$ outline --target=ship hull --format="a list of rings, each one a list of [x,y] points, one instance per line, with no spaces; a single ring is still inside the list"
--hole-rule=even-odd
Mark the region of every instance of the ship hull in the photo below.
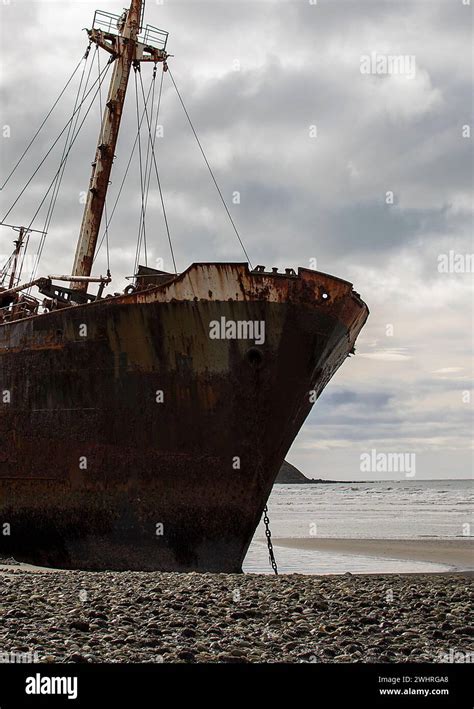
[[[283,459],[321,391],[351,351],[368,311],[347,282],[301,268],[298,277],[253,273],[243,264],[196,264],[168,285],[0,325],[0,482],[0,533],[0,552],[39,565],[95,570],[120,569],[219,572],[240,572],[244,558]],[[264,323],[264,333],[248,330],[239,333],[253,337],[234,337],[229,323]]]

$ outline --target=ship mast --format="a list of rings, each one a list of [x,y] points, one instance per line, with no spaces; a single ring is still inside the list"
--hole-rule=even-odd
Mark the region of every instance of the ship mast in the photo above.
[[[114,62],[114,67],[105,108],[88,191],[72,273],[73,276],[90,276],[98,238],[120,126],[129,77],[132,65],[143,61],[164,62],[165,69],[168,55],[164,49],[167,40],[161,48],[157,48],[151,40],[147,44],[148,26],[143,43],[137,40],[141,27],[142,8],[145,0],[131,0],[130,6],[117,21],[118,34],[102,30],[104,23],[100,16],[114,17],[107,13],[96,12],[93,29],[88,30],[89,39],[110,53]],[[70,289],[83,293],[87,291],[88,283],[79,281],[70,283]],[[162,35],[167,37],[167,33],[151,28]],[[96,24],[97,15],[99,19]]]
[[[19,237],[14,243],[15,248],[12,257],[13,261],[9,284],[8,288],[10,289],[14,287],[17,272],[19,256],[23,245],[24,237],[26,230],[22,225],[19,229]]]

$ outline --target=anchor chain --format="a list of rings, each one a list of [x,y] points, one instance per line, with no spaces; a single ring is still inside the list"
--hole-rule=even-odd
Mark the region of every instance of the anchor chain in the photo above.
[[[265,534],[267,539],[267,543],[269,556],[269,560],[275,574],[278,575],[278,569],[273,549],[273,545],[271,539],[270,521],[268,515],[268,507],[266,504],[263,513],[263,519],[265,527]]]

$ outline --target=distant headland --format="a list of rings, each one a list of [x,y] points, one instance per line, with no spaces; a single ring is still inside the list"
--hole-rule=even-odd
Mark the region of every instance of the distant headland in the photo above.
[[[294,466],[286,461],[284,461],[281,467],[275,482],[277,484],[297,484],[308,483],[310,484],[320,482],[331,482],[321,480],[309,479]]]
[[[328,480],[326,479],[314,479],[308,478],[294,466],[286,461],[284,461],[282,465],[275,481],[275,484],[342,484],[365,483],[372,482],[363,480],[359,481]]]

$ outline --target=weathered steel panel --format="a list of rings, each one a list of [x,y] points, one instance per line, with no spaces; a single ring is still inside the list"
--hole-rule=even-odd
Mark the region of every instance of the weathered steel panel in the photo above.
[[[76,568],[101,569],[107,568],[230,571],[238,572],[282,461],[311,408],[309,390],[321,391],[351,350],[369,311],[347,282],[301,268],[298,276],[252,273],[245,264],[195,264],[171,282],[158,287],[0,325],[0,391],[10,391],[10,402],[0,404],[0,519],[11,522],[12,536],[0,538],[3,551],[32,562]],[[259,345],[248,339],[210,339],[208,324],[223,317],[228,321],[264,321],[265,341]],[[156,534],[161,523],[164,534]],[[87,336],[80,335],[85,324]]]

